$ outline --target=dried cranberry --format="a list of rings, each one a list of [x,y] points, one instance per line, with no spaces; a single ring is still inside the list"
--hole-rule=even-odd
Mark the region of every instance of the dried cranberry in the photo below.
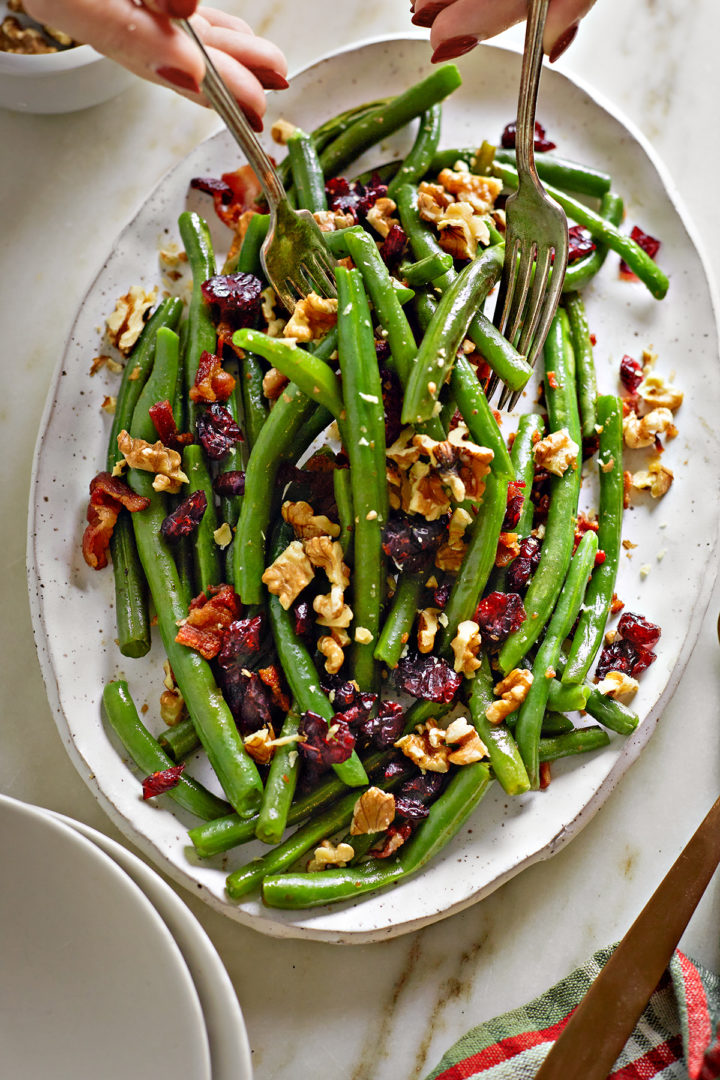
[[[588,460],[594,456],[597,452],[599,447],[599,436],[595,431],[593,434],[582,439],[582,444],[581,453],[583,462]]]
[[[163,445],[171,449],[178,450],[194,441],[192,433],[178,433],[170,402],[167,399],[156,403],[149,407],[148,414],[154,426]]]
[[[396,818],[400,818],[408,821],[417,822],[429,816],[430,808],[424,804],[418,801],[404,798],[401,796],[396,796],[395,801],[395,810]]]
[[[621,382],[630,394],[635,394],[643,378],[643,373],[642,368],[639,362],[628,355],[624,355],[621,361],[619,376]]]
[[[236,443],[242,440],[242,433],[228,409],[217,403],[213,403],[204,411],[197,416],[196,427],[198,439],[210,460],[220,460],[228,454]]]
[[[329,769],[332,765],[342,763],[350,757],[354,749],[355,739],[348,725],[341,720],[333,719],[334,734],[328,739],[328,724],[322,717],[311,711],[302,714],[298,730],[300,734],[305,736],[305,741],[297,743],[301,755],[305,780],[313,780]]]
[[[229,204],[233,198],[233,192],[229,185],[222,179],[211,177],[197,177],[190,180],[190,187],[216,197],[224,204]]]
[[[401,225],[397,224],[393,224],[379,249],[381,257],[387,266],[392,269],[396,267],[405,252],[408,241],[407,235]]]
[[[383,772],[383,777],[386,782],[408,774],[409,766],[409,762],[407,758],[398,754],[390,759]]]
[[[447,534],[447,518],[443,517],[431,522],[419,518],[411,518],[403,514],[397,513],[392,515],[383,530],[383,539],[382,544],[385,554],[392,558],[398,568],[410,572],[418,572],[429,563]]]
[[[295,632],[299,637],[304,639],[308,638],[312,631],[313,623],[313,613],[309,600],[302,599],[295,602],[292,608]]]
[[[199,490],[192,493],[178,505],[176,509],[165,518],[161,525],[161,533],[168,542],[175,542],[186,536],[190,535],[197,527],[201,521],[207,508],[207,498],[203,490]]]
[[[246,736],[272,723],[274,717],[275,703],[272,689],[266,685],[257,673],[233,664],[227,668],[219,668],[219,681],[223,694],[234,717],[241,735]]]
[[[263,630],[263,616],[260,614],[253,617],[235,620],[226,628],[218,658],[219,667],[227,670],[233,667],[240,669],[248,667],[260,651],[260,643]]]
[[[390,857],[405,843],[412,833],[413,827],[412,823],[406,820],[403,824],[391,824],[385,834],[385,842],[383,846],[380,850],[372,852],[373,857],[377,859],[382,859]]]
[[[376,356],[379,365],[384,365],[390,359],[391,353],[390,347],[388,341],[384,339],[375,339],[374,343]]]
[[[541,550],[541,540],[531,535],[521,539],[519,543],[519,553],[507,569],[506,576],[506,582],[508,589],[511,593],[517,593],[523,591],[528,585],[534,571],[539,563]]]
[[[646,233],[637,226],[634,226],[631,232],[631,239],[635,241],[650,258],[655,259],[661,245],[661,241]],[[624,260],[621,260],[620,269],[621,276],[633,279],[637,277]]]
[[[378,175],[374,173],[369,184],[364,185],[357,181],[351,184],[345,177],[332,178],[326,182],[326,193],[329,209],[335,212],[350,214],[356,222],[363,220],[378,198],[383,197],[387,194],[387,185],[383,184]]]
[[[655,661],[656,655],[651,649],[635,644],[630,640],[618,638],[611,644],[604,647],[599,658],[595,673],[597,678],[602,679],[610,671],[619,671],[636,678],[643,671]]]
[[[170,767],[164,770],[158,771],[144,778],[142,784],[143,799],[146,800],[158,795],[162,794],[178,786],[182,774],[185,768],[185,762],[178,765]]]
[[[424,803],[430,802],[440,794],[445,784],[445,775],[429,771],[415,776],[403,783],[398,791],[399,797]]]
[[[221,497],[227,497],[240,496],[244,494],[245,486],[245,473],[241,470],[230,470],[218,474],[213,481],[213,489],[216,494]]]
[[[235,329],[254,326],[260,314],[262,302],[262,283],[255,275],[247,273],[238,273],[229,275],[217,275],[202,283],[202,294],[205,300],[216,307],[220,320],[230,323]]]
[[[449,599],[452,588],[451,584],[449,582],[445,582],[437,587],[433,592],[433,605],[441,610],[445,608]]]
[[[596,250],[596,245],[589,231],[581,225],[574,225],[568,229],[568,262],[570,263],[586,256]]]
[[[511,482],[508,486],[506,511],[502,526],[501,531],[508,532],[513,530],[518,523],[522,510],[525,498],[524,492],[525,482]]]
[[[398,688],[414,697],[441,703],[448,703],[453,700],[462,681],[462,674],[454,672],[446,661],[431,654],[410,653],[400,661],[394,673],[395,681]]]
[[[657,625],[650,622],[640,615],[631,612],[627,612],[621,616],[618,625],[618,630],[624,639],[630,641],[633,645],[651,649],[656,645],[661,635],[661,628]]]
[[[511,632],[519,628],[527,617],[521,597],[518,593],[492,592],[479,603],[474,617],[480,629],[481,637],[485,643],[491,642],[496,645],[505,641]]]
[[[543,152],[551,150],[555,148],[556,144],[546,138],[546,133],[544,127],[537,121],[535,121],[534,130],[534,149],[538,152]],[[516,122],[511,122],[504,128],[501,138],[501,144],[504,149],[514,149],[516,145]]]
[[[354,702],[359,691],[355,684],[345,679],[340,674],[330,674],[323,671],[321,679],[322,688],[329,697],[332,704],[339,711],[350,707]]]
[[[365,740],[378,749],[389,749],[401,737],[404,727],[404,712],[402,707],[399,703],[391,701],[382,701],[379,707],[377,716],[365,719],[361,726],[361,733]]]
[[[367,720],[374,707],[377,698],[377,694],[370,692],[357,691],[352,703],[345,708],[336,711],[335,719],[341,719],[345,722],[354,730],[359,729]],[[337,701],[334,706],[337,708]]]

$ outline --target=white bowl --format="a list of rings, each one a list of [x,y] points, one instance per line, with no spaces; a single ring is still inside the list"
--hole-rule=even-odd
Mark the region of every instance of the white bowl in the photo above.
[[[125,90],[135,78],[130,72],[97,52],[88,45],[80,45],[53,53],[34,55],[23,55],[0,51],[0,106],[11,110],[35,113],[64,113],[83,109],[106,101]],[[5,6],[0,4],[0,16],[5,15]]]

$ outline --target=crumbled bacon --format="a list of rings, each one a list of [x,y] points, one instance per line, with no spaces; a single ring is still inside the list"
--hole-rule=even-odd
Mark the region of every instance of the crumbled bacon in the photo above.
[[[203,490],[199,490],[192,493],[178,505],[175,510],[165,517],[161,525],[161,532],[164,538],[172,543],[178,541],[183,537],[190,535],[198,526],[202,519],[207,508],[207,498]]]
[[[179,764],[153,773],[143,779],[142,784],[143,799],[146,800],[169,791],[178,786],[182,774],[185,768],[185,761]]]
[[[220,585],[209,590],[211,596],[201,593],[191,601],[188,616],[178,629],[175,641],[192,648],[208,660],[213,659],[220,651],[223,641],[225,631],[238,616],[240,608],[240,601],[231,585]]]
[[[597,520],[588,518],[584,513],[580,512],[578,515],[576,525],[574,536],[573,554],[574,554],[584,534],[589,531],[595,532],[597,534],[599,530],[599,524]]]
[[[263,683],[268,687],[272,695],[275,705],[285,713],[289,712],[291,705],[291,700],[283,688],[284,684],[280,670],[277,665],[272,664],[267,667],[258,669],[258,674]]]
[[[191,180],[191,187],[212,195],[217,215],[229,228],[234,228],[244,213],[257,208],[256,201],[262,190],[255,174],[250,166],[243,166],[235,171],[222,174],[221,179],[200,177]]]
[[[228,400],[235,386],[235,380],[231,373],[223,369],[220,357],[204,350],[200,357],[194,383],[189,392],[189,396],[192,401],[210,403],[217,401],[224,402]]]
[[[646,233],[637,226],[634,226],[631,232],[631,239],[635,241],[650,258],[654,260],[661,246],[661,241]],[[621,260],[620,267],[620,276],[627,280],[637,280],[637,277],[624,260]]]
[[[194,442],[194,435],[189,432],[182,434],[178,432],[170,401],[166,399],[150,406],[148,413],[162,444],[172,450],[180,451],[184,446]]]
[[[93,478],[90,484],[90,497],[87,512],[88,523],[83,534],[82,551],[86,563],[93,569],[103,569],[107,564],[107,553],[116,521],[121,509],[125,508],[132,513],[146,509],[151,502],[148,498],[138,495],[123,481],[107,472],[101,472]]]

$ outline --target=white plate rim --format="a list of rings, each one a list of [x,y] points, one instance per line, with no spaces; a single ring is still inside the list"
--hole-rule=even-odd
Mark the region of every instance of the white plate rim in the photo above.
[[[282,938],[299,938],[339,944],[366,944],[409,933],[462,910],[484,898],[529,865],[548,858],[578,834],[609,796],[616,784],[639,755],[653,733],[662,712],[675,691],[698,636],[720,562],[720,551],[711,552],[680,651],[665,688],[644,717],[637,731],[626,740],[624,751],[585,805],[542,848],[530,854],[476,892],[427,915],[368,930],[328,930],[286,922],[261,921],[222,900],[175,864],[149,837],[137,831],[96,784],[90,767],[78,750],[68,730],[47,645],[47,631],[39,595],[36,547],[34,542],[36,505],[33,499],[42,444],[39,437],[33,458],[28,523],[27,566],[33,632],[48,695],[63,742],[79,772],[118,828],[177,881],[205,899],[213,908],[267,935]],[[579,77],[555,68],[552,72],[584,92],[592,102],[623,126],[649,159],[698,256],[708,288],[716,334],[720,307],[716,284],[700,237],[667,168],[640,129],[609,99]],[[373,45],[415,43],[426,40],[422,33],[375,35],[327,52],[294,73],[297,77],[324,62]],[[61,356],[53,375],[40,425],[41,433],[52,411],[63,360]],[[148,200],[182,164],[182,160],[168,170],[131,215],[117,236],[121,237]],[[517,56],[522,50],[514,45],[485,42],[482,47]],[[82,306],[109,259],[106,254],[82,301]],[[216,132],[198,146],[218,137]]]

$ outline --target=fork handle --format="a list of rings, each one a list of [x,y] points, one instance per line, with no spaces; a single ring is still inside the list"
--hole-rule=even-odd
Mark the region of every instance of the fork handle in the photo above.
[[[272,163],[260,144],[249,123],[212,62],[204,45],[187,19],[176,19],[176,23],[196,44],[202,53],[205,63],[205,75],[201,86],[207,98],[245,154],[262,187],[271,211],[275,211],[279,202],[286,198],[285,189]]]
[[[543,34],[550,0],[530,0],[527,20],[518,103],[516,130],[516,157],[518,171],[521,177],[526,170],[539,186],[539,181],[535,167],[534,154],[534,128],[536,107],[543,57]]]

